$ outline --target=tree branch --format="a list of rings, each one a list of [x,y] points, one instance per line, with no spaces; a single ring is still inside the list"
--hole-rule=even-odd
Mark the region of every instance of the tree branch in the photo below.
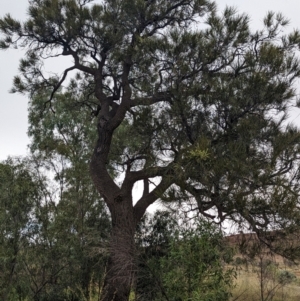
[[[172,163],[165,167],[151,167],[143,170],[137,171],[132,171],[129,173],[128,174],[128,181],[134,183],[138,181],[156,177],[160,176],[173,175],[173,170],[171,165]]]
[[[170,93],[166,92],[159,92],[157,93],[151,97],[146,97],[131,99],[130,102],[130,106],[131,108],[136,106],[145,105],[151,105],[160,102],[164,101],[168,102],[171,101],[171,97]]]
[[[54,88],[52,92],[50,97],[50,101],[52,100],[54,95],[61,86],[63,82],[64,82],[69,71],[71,71],[77,68],[75,67],[77,66],[72,66],[72,67],[65,69],[64,73],[61,79]]]
[[[163,178],[156,188],[149,193],[145,193],[145,188],[143,195],[134,206],[134,217],[137,222],[141,219],[148,207],[156,201],[170,186],[172,184],[169,178],[167,177],[163,177]]]

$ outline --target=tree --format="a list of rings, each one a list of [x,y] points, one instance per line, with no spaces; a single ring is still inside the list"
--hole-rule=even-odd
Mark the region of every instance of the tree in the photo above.
[[[44,97],[36,97],[31,100],[29,110],[30,127],[28,132],[32,140],[30,147],[37,166],[43,171],[47,170],[47,174],[53,175],[52,186],[52,206],[49,211],[44,207],[39,216],[41,225],[39,235],[39,243],[31,251],[38,253],[34,256],[40,260],[40,264],[32,264],[33,270],[32,276],[38,279],[41,274],[55,275],[47,278],[54,279],[43,290],[39,292],[39,296],[44,296],[49,300],[56,300],[66,298],[82,300],[90,298],[95,288],[99,289],[105,269],[107,236],[110,227],[110,223],[104,203],[99,201],[100,197],[91,181],[88,170],[88,161],[91,151],[90,147],[93,142],[95,134],[87,120],[90,121],[90,113],[85,110],[73,99],[64,97],[52,107],[56,110],[55,116],[49,115],[43,116],[44,104]],[[39,279],[41,284],[44,285],[46,279]],[[35,266],[45,267],[43,272]],[[51,221],[46,220],[51,216]]]
[[[0,264],[1,268],[0,277],[1,281],[0,294],[3,300],[33,300],[37,301],[48,300],[86,300],[99,293],[104,274],[107,257],[105,250],[109,225],[109,219],[102,203],[98,201],[99,197],[88,179],[88,173],[82,167],[79,171],[80,161],[73,157],[67,162],[66,158],[61,157],[57,164],[57,156],[53,155],[60,150],[62,146],[57,147],[50,139],[47,141],[52,145],[51,154],[45,159],[41,151],[34,154],[38,157],[22,159],[9,159],[0,164],[0,243]],[[83,153],[82,144],[73,140],[72,149],[75,153]],[[65,137],[69,137],[72,132],[66,126],[65,131]],[[56,180],[50,181],[49,172],[55,175]],[[85,197],[85,202],[81,201],[83,193]],[[67,184],[61,190],[62,182]],[[44,174],[47,167],[47,178]],[[49,138],[44,134],[43,139]]]
[[[30,241],[35,234],[35,230],[33,226],[35,221],[34,216],[34,208],[40,197],[42,183],[33,174],[30,170],[26,161],[9,159],[0,163],[0,256],[0,295],[2,300],[12,300],[13,296],[18,290],[22,291],[22,295],[26,294],[27,286],[26,279],[22,274],[24,255],[24,249],[30,245]]]
[[[281,29],[289,23],[281,14],[267,13],[262,31],[251,32],[247,15],[238,15],[233,8],[226,8],[222,15],[217,14],[215,4],[205,0],[121,0],[33,0],[29,2],[28,19],[22,24],[7,14],[0,21],[0,29],[2,33],[1,48],[20,47],[27,51],[20,63],[20,76],[15,76],[13,92],[28,93],[31,98],[44,95],[45,111],[53,109],[53,104],[61,101],[60,93],[79,101],[96,119],[95,129],[97,137],[90,163],[90,170],[95,187],[107,205],[111,215],[110,257],[101,300],[128,300],[134,272],[134,232],[148,206],[160,198],[179,202],[191,201],[195,210],[220,222],[229,219],[240,223],[245,222],[259,234],[270,228],[285,228],[287,232],[295,229],[299,223],[298,198],[298,159],[300,135],[297,129],[286,122],[288,110],[292,105],[296,94],[294,84],[299,76],[299,63],[296,53],[300,40],[299,32],[295,31],[288,35],[281,35]],[[45,73],[43,63],[48,58],[54,60],[61,56],[72,62],[69,68],[64,69],[62,76]],[[140,181],[144,183],[143,195],[134,205],[132,199],[133,185]],[[115,181],[110,169],[114,167],[114,176],[124,176],[120,184]],[[205,26],[201,25],[200,20],[205,20]]]
[[[32,138],[31,147],[32,156],[23,161],[22,169],[35,178],[34,184],[39,188],[39,193],[34,200],[30,200],[30,205],[28,221],[25,227],[29,229],[20,243],[17,239],[14,244],[18,247],[17,260],[6,242],[0,252],[1,260],[7,264],[1,265],[3,273],[3,292],[10,292],[9,299],[2,297],[6,300],[23,300],[27,298],[31,300],[87,300],[99,293],[103,279],[107,257],[106,247],[110,221],[107,215],[107,210],[99,200],[100,196],[95,189],[89,176],[87,160],[90,154],[89,145],[93,140],[94,133],[84,119],[90,120],[90,114],[79,107],[74,108],[72,99],[65,99],[61,102],[57,103],[55,116],[47,115],[42,118],[44,99],[36,98],[31,100],[29,114],[30,123],[29,134]],[[6,206],[0,208],[7,220],[2,220],[4,225],[9,226],[10,213],[17,216],[16,212],[22,212],[26,217],[26,177],[22,181],[21,176],[18,182],[11,180],[11,185],[6,178],[1,177],[1,193],[7,203],[12,205],[15,210],[9,212]],[[24,182],[23,196],[13,198],[12,192],[8,198],[6,191],[10,186],[19,185]],[[10,267],[8,263],[16,259],[16,267],[11,277],[11,286],[4,278],[8,278],[10,274]],[[17,161],[10,160],[11,167],[16,175],[18,167]],[[10,180],[9,176],[4,168],[4,174]],[[5,240],[5,234],[1,233],[1,238]],[[59,127],[64,122],[64,128]],[[77,114],[80,109],[82,114]]]

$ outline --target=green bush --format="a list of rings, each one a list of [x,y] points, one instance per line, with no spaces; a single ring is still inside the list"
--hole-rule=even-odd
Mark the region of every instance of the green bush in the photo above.
[[[151,300],[194,301],[226,301],[230,299],[233,280],[236,272],[232,269],[226,268],[225,264],[232,261],[233,251],[224,244],[222,233],[212,224],[204,220],[200,220],[195,224],[188,226],[181,224],[179,228],[174,225],[174,219],[167,222],[170,216],[161,213],[155,217],[152,226],[157,230],[157,225],[160,225],[160,230],[155,237],[150,239],[150,235],[144,240],[149,244],[147,248],[148,256],[140,267],[139,276],[137,287],[138,299],[146,301]],[[157,244],[158,237],[160,237],[160,245]],[[163,223],[161,219],[165,219]],[[163,225],[167,227],[161,227]]]
[[[169,255],[161,260],[164,272],[163,277],[163,283],[170,300],[178,299],[184,301],[208,301],[212,300],[219,301],[225,301],[229,299],[234,271],[231,269],[225,270],[222,258],[226,258],[227,261],[232,260],[232,253],[230,249],[224,248],[223,244],[222,235],[219,230],[206,221],[200,221],[195,228],[184,229],[172,242],[169,248]]]
[[[278,282],[281,284],[285,285],[291,283],[296,280],[297,277],[291,272],[286,270],[282,270],[278,272]]]

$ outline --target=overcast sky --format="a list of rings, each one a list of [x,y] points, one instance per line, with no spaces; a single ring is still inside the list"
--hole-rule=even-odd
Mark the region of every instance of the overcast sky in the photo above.
[[[27,105],[28,101],[25,95],[11,94],[8,92],[12,85],[13,76],[17,74],[18,70],[18,62],[22,54],[19,50],[10,49],[5,51],[0,51],[0,63],[1,61],[0,77],[0,160],[6,159],[9,155],[14,156],[26,155],[27,151],[27,147],[29,140],[26,133],[28,125],[27,120]],[[300,0],[217,0],[216,3],[221,11],[226,5],[235,6],[239,12],[244,12],[249,14],[251,18],[251,28],[256,29],[261,28],[262,21],[267,11],[282,12],[290,21],[289,31],[291,31],[295,28],[300,28],[300,17],[299,19],[300,4]],[[28,1],[24,0],[0,0],[0,17],[3,17],[6,13],[10,13],[14,17],[20,20],[24,20],[26,16],[27,5]],[[291,113],[291,119],[297,121],[299,113],[295,111]]]

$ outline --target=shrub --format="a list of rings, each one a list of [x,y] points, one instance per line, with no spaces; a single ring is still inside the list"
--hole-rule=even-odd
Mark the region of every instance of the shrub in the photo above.
[[[278,282],[283,285],[289,284],[290,283],[296,280],[297,277],[291,272],[286,270],[283,270],[279,271],[277,276],[278,278]]]

